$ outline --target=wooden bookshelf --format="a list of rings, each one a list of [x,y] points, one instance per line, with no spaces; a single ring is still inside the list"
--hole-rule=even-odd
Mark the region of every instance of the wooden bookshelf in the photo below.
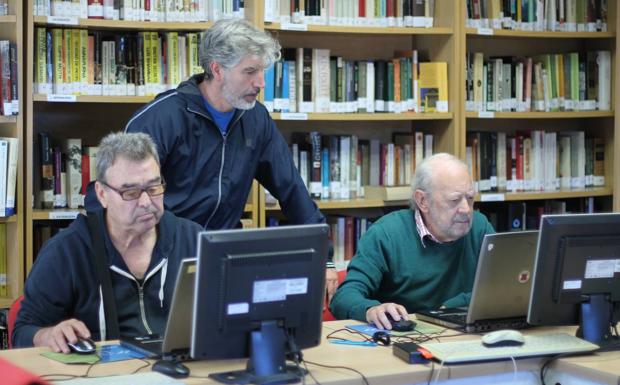
[[[158,22],[136,21],[115,20],[95,19],[86,19],[66,17],[33,16],[33,25],[40,26],[78,27],[93,29],[128,30],[168,30],[191,31],[197,31],[207,29],[214,23],[210,22]]]
[[[267,30],[293,32],[329,33],[364,35],[450,35],[454,32],[453,28],[447,27],[422,28],[388,27],[337,26],[325,25],[288,24],[284,25],[280,23],[265,23],[263,27]]]
[[[0,16],[0,39],[7,40],[16,44],[17,52],[17,88],[19,100],[19,115],[7,116],[0,116],[0,136],[13,137],[19,139],[19,148],[17,170],[17,181],[15,201],[15,215],[8,217],[1,217],[0,221],[6,229],[6,248],[0,251],[6,259],[7,289],[6,295],[0,296],[0,307],[8,307],[20,296],[23,290],[24,274],[24,232],[25,210],[24,202],[25,198],[26,182],[24,175],[26,171],[24,153],[20,150],[25,147],[24,127],[25,103],[24,87],[25,65],[24,36],[23,23],[25,2],[18,0],[8,0],[9,15]]]
[[[329,121],[402,121],[425,120],[452,120],[454,115],[452,112],[442,113],[415,113],[411,112],[399,113],[388,113],[378,112],[376,113],[292,113],[288,114],[284,113],[271,113],[272,119],[281,121],[288,120]]]

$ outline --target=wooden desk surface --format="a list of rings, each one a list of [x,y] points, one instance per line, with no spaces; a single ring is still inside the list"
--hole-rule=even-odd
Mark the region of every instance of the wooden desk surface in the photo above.
[[[422,365],[409,365],[393,355],[391,347],[372,347],[331,344],[324,339],[327,334],[355,321],[336,321],[324,323],[323,340],[320,346],[304,351],[304,357],[307,361],[334,366],[343,366],[355,369],[363,373],[371,383],[387,385],[408,384],[427,381],[430,374],[430,364]],[[618,384],[620,377],[620,351],[596,355],[563,359],[554,364],[554,368],[603,383]],[[85,375],[88,365],[66,365],[43,357],[39,354],[48,348],[33,348],[0,351],[0,356],[38,375],[49,374]],[[488,375],[513,372],[513,362],[509,361],[445,366],[441,370],[440,379],[449,379]],[[321,384],[335,384],[339,385],[360,384],[361,380],[359,375],[348,370],[324,368],[308,364],[308,368]],[[210,373],[242,369],[245,365],[246,359],[233,360],[188,362],[192,376],[205,377]],[[139,360],[126,361],[94,365],[88,374],[92,377],[97,376],[128,374],[146,364]],[[517,360],[518,371],[538,371],[542,358]],[[440,341],[480,338],[476,335],[464,335],[448,330],[440,336]],[[183,381],[189,384],[216,384],[211,380],[191,377]],[[534,328],[525,333],[545,333],[559,328]],[[435,364],[434,377],[438,374],[439,364]],[[574,332],[574,328],[563,328],[563,331]],[[344,338],[356,338],[345,333]],[[312,383],[311,378],[307,378],[307,383]]]

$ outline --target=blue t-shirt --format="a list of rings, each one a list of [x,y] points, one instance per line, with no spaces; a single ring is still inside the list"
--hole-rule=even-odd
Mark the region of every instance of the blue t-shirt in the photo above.
[[[236,110],[233,109],[227,112],[221,112],[212,107],[208,102],[206,98],[203,97],[204,104],[206,108],[223,135],[226,135],[227,131],[228,125],[233,117]]]

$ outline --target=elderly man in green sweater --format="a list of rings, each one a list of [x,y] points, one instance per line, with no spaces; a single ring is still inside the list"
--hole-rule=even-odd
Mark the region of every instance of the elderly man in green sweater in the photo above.
[[[427,158],[417,167],[412,185],[413,189],[412,208],[400,210],[386,215],[373,224],[359,241],[357,251],[349,266],[346,278],[333,297],[330,308],[337,319],[351,318],[375,324],[379,328],[392,329],[386,313],[396,320],[407,318],[407,314],[424,309],[465,306],[469,303],[480,247],[485,234],[494,232],[493,227],[481,213],[473,211],[474,187],[466,165],[459,159],[450,154],[440,153]]]

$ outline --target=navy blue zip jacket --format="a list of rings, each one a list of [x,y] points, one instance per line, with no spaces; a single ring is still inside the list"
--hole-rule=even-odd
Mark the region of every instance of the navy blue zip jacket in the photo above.
[[[162,174],[167,184],[164,200],[165,207],[176,215],[193,220],[209,230],[235,228],[239,222],[254,178],[256,179],[277,198],[286,217],[293,224],[323,223],[325,219],[311,198],[293,162],[288,146],[264,106],[257,102],[254,108],[247,110],[236,110],[226,135],[222,134],[206,110],[198,85],[203,79],[203,75],[195,75],[172,90],[159,94],[154,101],[146,105],[131,118],[126,127],[126,132],[143,132],[150,135],[158,147]],[[97,203],[91,198],[87,204],[87,209],[92,210],[88,203]]]
[[[55,325],[64,320],[75,318],[84,322],[95,340],[105,339],[106,322],[103,311],[103,304],[97,277],[91,254],[91,239],[86,217],[80,215],[67,229],[63,230],[46,242],[37,257],[25,285],[24,296],[13,333],[13,344],[17,347],[32,347],[34,334],[41,328]],[[110,272],[119,320],[120,335],[126,337],[163,332],[165,326],[179,266],[182,259],[196,256],[197,234],[203,228],[188,220],[177,217],[166,211],[157,226],[158,235],[149,267],[141,283],[136,280],[113,245],[106,230],[104,238],[104,243],[109,260]],[[102,209],[91,215],[97,215],[101,228],[106,229]],[[144,310],[141,310],[141,293]]]

